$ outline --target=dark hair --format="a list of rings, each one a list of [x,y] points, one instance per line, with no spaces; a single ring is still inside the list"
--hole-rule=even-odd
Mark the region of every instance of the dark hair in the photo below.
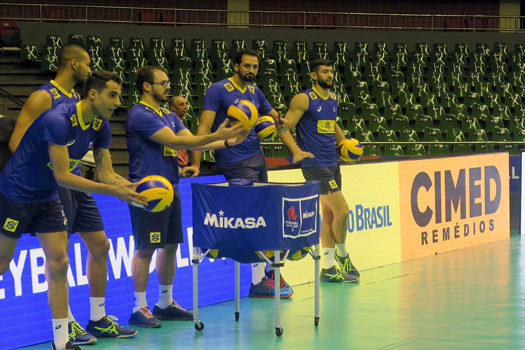
[[[142,95],[143,93],[143,83],[146,82],[152,82],[154,78],[154,71],[156,70],[165,72],[167,75],[167,73],[163,68],[156,66],[144,66],[137,70],[135,83],[138,90]]]
[[[243,55],[253,56],[259,59],[258,54],[255,50],[249,49],[242,49],[238,51],[237,51],[234,57],[234,63],[239,64],[241,64]]]
[[[100,92],[107,87],[106,83],[111,80],[115,82],[120,85],[122,84],[120,77],[115,73],[103,70],[99,70],[97,71],[91,72],[85,83],[84,91],[85,91],[84,97],[92,88]]]
[[[67,62],[68,62],[73,59],[77,59],[78,60],[82,59],[84,55],[89,55],[85,49],[77,45],[73,44],[69,44],[69,45],[64,46],[59,54],[58,67],[58,68],[62,68],[66,66]]]
[[[317,72],[320,65],[321,66],[333,66],[334,62],[333,60],[327,59],[315,59],[310,62],[310,72]]]

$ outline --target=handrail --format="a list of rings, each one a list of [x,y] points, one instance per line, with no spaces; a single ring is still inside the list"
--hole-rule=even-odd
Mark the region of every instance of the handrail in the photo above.
[[[313,28],[353,30],[351,29],[438,31],[490,31],[523,32],[522,25],[525,21],[525,16],[508,16],[456,14],[452,15],[435,14],[336,12],[278,11],[256,10],[190,9],[156,7],[135,7],[88,5],[19,4],[7,3],[0,3],[0,20],[52,22],[107,23],[166,25],[192,25],[221,27],[282,28],[304,29]]]
[[[21,107],[24,105],[24,101],[14,96],[4,89],[2,88],[0,88],[0,98],[7,99],[12,102],[16,104],[17,106]]]

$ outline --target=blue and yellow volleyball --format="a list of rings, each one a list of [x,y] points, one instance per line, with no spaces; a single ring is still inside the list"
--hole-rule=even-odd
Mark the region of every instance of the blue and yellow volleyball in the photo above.
[[[227,113],[231,125],[235,125],[236,123],[240,123],[247,130],[251,130],[257,122],[258,118],[258,112],[256,107],[251,101],[247,100],[241,100],[236,103],[229,106]]]
[[[151,175],[143,178],[137,184],[136,192],[146,197],[148,203],[144,210],[151,212],[159,212],[164,210],[170,206],[173,200],[174,194],[172,184],[164,177],[156,175]]]
[[[255,125],[254,129],[257,134],[258,138],[263,141],[270,141],[278,134],[273,117],[266,115],[260,117]]]
[[[310,247],[303,247],[293,252],[288,254],[287,259],[293,261],[300,260],[310,253]],[[271,250],[270,251],[266,251],[256,252],[256,253],[260,259],[264,260],[263,254],[267,259],[273,259],[275,255],[275,251]],[[286,251],[284,250],[280,250],[280,257],[281,261],[286,255]]]
[[[308,255],[310,251],[310,247],[304,247],[291,254],[289,254],[287,258],[289,260],[295,261],[303,259],[306,255]]]
[[[363,146],[357,139],[353,138],[349,138],[342,141],[337,145],[338,152],[342,159],[349,162],[353,162],[358,160],[363,154]]]

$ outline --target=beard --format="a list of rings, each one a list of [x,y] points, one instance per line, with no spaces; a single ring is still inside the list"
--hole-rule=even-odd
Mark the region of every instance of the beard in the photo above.
[[[251,82],[255,80],[255,75],[251,73],[246,73],[248,74],[243,75],[239,73],[238,72],[239,77],[245,82]]]
[[[325,80],[318,80],[317,82],[319,86],[325,89],[331,89],[329,88],[333,87],[333,81],[329,82]]]
[[[155,93],[151,95],[155,100],[163,103],[169,101],[169,95],[164,94],[166,93],[159,94],[161,93]]]

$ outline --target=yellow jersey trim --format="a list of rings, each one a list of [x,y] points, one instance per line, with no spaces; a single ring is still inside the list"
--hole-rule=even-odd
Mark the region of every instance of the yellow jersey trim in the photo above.
[[[330,96],[330,94],[329,94],[325,97],[314,87],[316,86],[312,87],[313,91],[315,92],[317,96],[324,100],[327,100]]]
[[[91,126],[91,122],[90,122],[86,124],[83,118],[81,106],[81,102],[79,102],[76,104],[77,114],[77,120],[82,130],[86,130],[87,129]]]
[[[150,108],[161,117],[163,116],[163,115],[162,111],[157,109],[154,107],[143,101],[140,101],[140,103]]]
[[[235,88],[241,92],[244,93],[246,92],[246,87],[243,89],[238,85],[234,82],[232,78],[228,78],[228,79]]]
[[[68,92],[58,83],[54,80],[51,80],[50,83],[54,85],[60,92],[64,94],[70,98],[71,98],[74,92],[74,89],[73,89],[69,92]]]

